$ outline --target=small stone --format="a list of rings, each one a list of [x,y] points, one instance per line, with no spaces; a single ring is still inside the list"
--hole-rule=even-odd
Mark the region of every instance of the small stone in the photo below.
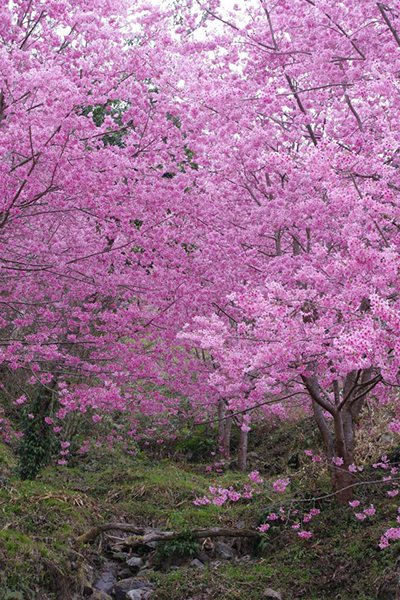
[[[205,567],[205,565],[199,560],[195,558],[195,559],[192,560],[189,566],[193,568],[200,569],[204,569]]]
[[[142,564],[142,559],[139,557],[134,557],[136,556],[129,558],[126,562],[126,563],[131,570],[136,572],[139,571]]]
[[[124,568],[120,570],[118,574],[120,579],[125,579],[131,577],[132,573],[131,569],[127,568]]]
[[[264,592],[263,597],[277,600],[282,600],[282,596],[281,596],[280,592],[277,591],[272,589],[273,588],[267,588]]]

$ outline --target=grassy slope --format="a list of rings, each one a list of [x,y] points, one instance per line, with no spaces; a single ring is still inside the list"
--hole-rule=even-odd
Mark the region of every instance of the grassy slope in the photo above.
[[[205,475],[201,468],[172,462],[127,458],[116,452],[103,457],[90,456],[75,463],[74,468],[59,469],[49,468],[34,482],[21,482],[13,476],[13,455],[0,444],[0,471],[3,477],[0,489],[0,600],[60,599],[69,597],[69,591],[84,578],[84,563],[96,560],[98,547],[76,547],[74,539],[97,523],[120,519],[164,528],[187,529],[209,525],[233,525],[240,520],[253,527],[267,507],[268,500],[259,500],[246,504],[238,503],[228,508],[215,506],[193,507],[193,498],[207,492],[209,485],[238,486],[246,480],[242,475],[232,473]],[[398,502],[388,497],[383,489],[378,486],[372,489],[360,488],[358,495],[364,505],[374,502],[378,515],[363,523],[357,522],[349,508],[343,511],[330,504],[324,506],[320,516],[313,521],[310,528],[314,533],[312,540],[301,540],[289,529],[265,540],[256,557],[250,563],[234,562],[201,571],[184,569],[151,575],[155,587],[155,600],[233,600],[237,599],[260,600],[266,587],[282,590],[284,600],[303,598],[307,600],[390,600],[395,579],[395,562],[400,543],[393,543],[389,549],[382,551],[377,547],[382,531],[394,525]],[[285,434],[273,433],[263,449],[259,446],[260,461],[266,460],[265,452],[276,452],[283,464],[298,447],[308,445],[303,433],[290,430]],[[315,478],[307,482],[305,471],[300,467],[295,474],[297,493],[301,494],[308,484],[319,490],[327,489],[328,481]]]

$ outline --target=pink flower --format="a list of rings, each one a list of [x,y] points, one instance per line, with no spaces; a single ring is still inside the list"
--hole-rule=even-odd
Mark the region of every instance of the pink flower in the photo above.
[[[290,479],[288,478],[284,479],[279,479],[274,482],[273,485],[274,490],[278,492],[284,492],[289,484],[290,483]]]
[[[255,470],[256,471],[253,471],[248,475],[249,479],[257,483],[263,483],[264,479],[259,476],[259,472]]]
[[[51,425],[53,424],[53,420],[49,417],[45,417],[44,421],[45,421],[46,424]]]
[[[344,461],[342,457],[334,457],[332,460],[333,463],[337,466],[342,466]]]
[[[241,494],[238,492],[233,491],[229,491],[228,494],[229,499],[233,501],[234,502],[238,501],[241,497]]]
[[[26,396],[24,395],[20,396],[18,399],[17,398],[13,404],[15,405],[19,405],[23,404],[26,400]]]
[[[67,460],[63,459],[59,459],[61,460],[58,460],[58,465],[63,466],[65,466],[67,464]]]
[[[355,517],[359,520],[361,521],[366,519],[366,515],[362,513],[355,513]]]
[[[64,448],[68,448],[70,446],[70,442],[65,441],[61,443],[61,447]]]
[[[364,514],[368,516],[372,516],[376,513],[376,509],[375,509],[373,504],[371,504],[369,509],[364,509]]]
[[[353,500],[355,501],[349,501],[349,503],[350,507],[355,508],[360,505],[360,502],[357,500]]]
[[[397,490],[391,490],[393,491],[388,491],[387,494],[389,497],[394,497],[398,495],[399,491]]]
[[[28,416],[29,419],[34,419],[34,415],[31,413],[29,413]]]
[[[205,495],[203,498],[199,498],[195,499],[193,503],[195,506],[206,505],[211,503],[211,501]]]
[[[270,525],[268,524],[263,524],[257,528],[260,532],[266,532],[270,527]]]
[[[299,531],[298,534],[298,536],[304,539],[308,539],[312,537],[312,532],[304,531]]]

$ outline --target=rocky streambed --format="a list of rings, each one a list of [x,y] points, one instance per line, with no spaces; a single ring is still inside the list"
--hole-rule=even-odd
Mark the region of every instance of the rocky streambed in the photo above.
[[[150,579],[155,570],[177,570],[183,567],[195,569],[216,568],[225,562],[249,562],[253,559],[249,553],[252,547],[251,542],[239,537],[213,540],[209,539],[204,539],[195,554],[183,556],[172,552],[169,556],[159,550],[158,542],[151,542],[140,545],[136,541],[133,552],[131,540],[128,535],[123,539],[120,532],[109,532],[102,550],[102,560],[90,567],[86,568],[82,592],[75,600],[87,599],[94,600],[150,600],[154,597],[153,586]],[[268,588],[265,592],[265,598],[274,598],[278,600],[282,600],[280,593]],[[118,543],[110,542],[118,536]]]

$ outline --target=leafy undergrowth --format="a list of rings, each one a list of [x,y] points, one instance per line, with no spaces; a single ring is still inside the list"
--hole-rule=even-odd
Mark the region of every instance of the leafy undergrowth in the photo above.
[[[207,494],[210,485],[239,488],[249,481],[247,477],[232,471],[206,474],[202,468],[186,463],[125,456],[116,450],[103,456],[94,453],[73,460],[69,468],[47,468],[36,481],[21,481],[13,474],[14,456],[0,444],[0,458],[3,469],[0,490],[0,600],[68,600],[79,589],[84,577],[84,565],[96,560],[101,549],[98,544],[83,547],[76,544],[77,537],[99,523],[122,520],[142,525],[187,531],[203,526],[234,526],[239,523],[251,527],[258,525],[264,514],[276,509],[278,500],[271,490],[271,482],[267,482],[267,493],[250,501],[241,500],[228,506],[193,506],[193,498]],[[199,570],[187,567],[149,575],[155,585],[154,600],[261,600],[267,586],[280,591],[284,600],[356,600],[395,600],[397,580],[396,563],[400,542],[392,542],[385,551],[378,548],[381,535],[391,526],[396,526],[397,498],[389,498],[383,486],[357,488],[356,496],[363,506],[376,505],[376,515],[360,522],[349,507],[340,510],[329,498],[319,505],[322,513],[309,524],[314,536],[309,540],[300,539],[291,527],[275,526],[254,546],[245,545],[243,553],[252,555],[251,559],[226,562]],[[307,489],[322,495],[329,490],[329,480],[314,473],[309,480],[303,463],[289,473],[294,483],[283,497],[283,502],[294,495],[304,499]],[[290,457],[293,448],[310,446],[307,437],[300,442],[293,438],[295,432],[291,430],[280,442],[281,451],[288,444],[285,457]],[[312,504],[304,503],[306,511]]]

